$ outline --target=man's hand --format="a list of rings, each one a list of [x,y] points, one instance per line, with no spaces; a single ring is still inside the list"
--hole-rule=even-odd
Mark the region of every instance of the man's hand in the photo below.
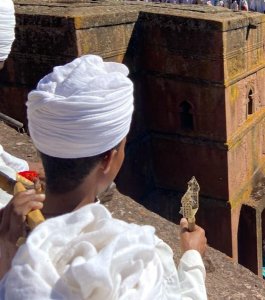
[[[16,243],[19,237],[25,236],[27,228],[26,227],[26,215],[32,210],[38,209],[42,209],[45,196],[44,194],[36,194],[36,191],[34,189],[26,191],[20,192],[15,195],[8,204],[8,205],[0,210],[0,275],[0,279],[7,272],[10,267],[11,262],[16,252],[17,248]]]
[[[25,231],[25,225],[26,215],[32,210],[38,209],[42,209],[45,196],[44,194],[36,194],[35,190],[34,189],[16,194],[7,205],[7,206],[0,210],[0,237],[1,241],[7,241],[15,244],[18,238],[24,235]]]
[[[205,236],[205,230],[200,227],[196,225],[195,226],[194,231],[190,232],[189,233],[188,227],[188,223],[187,219],[183,218],[182,218],[180,222],[180,229],[181,227],[180,238],[181,250],[184,252],[188,250],[196,250],[203,256],[205,252],[206,248],[207,240]]]

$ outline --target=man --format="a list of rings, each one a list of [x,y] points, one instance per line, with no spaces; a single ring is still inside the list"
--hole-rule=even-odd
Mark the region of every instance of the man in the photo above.
[[[204,266],[201,257],[205,253],[206,241],[203,229],[197,226],[194,232],[188,232],[186,219],[181,220],[181,245],[184,253],[177,272],[173,260],[173,254],[170,248],[154,234],[154,228],[150,226],[140,226],[113,219],[107,209],[98,202],[97,195],[106,189],[118,173],[124,158],[124,149],[133,111],[133,84],[127,77],[129,71],[125,65],[103,61],[99,56],[88,55],[78,58],[64,66],[57,67],[40,81],[36,89],[29,94],[27,105],[30,134],[36,147],[40,151],[46,175],[46,199],[42,210],[46,218],[51,218],[41,224],[30,234],[25,245],[21,246],[12,263],[12,268],[0,283],[0,299],[7,299],[138,299],[206,299]],[[17,235],[12,236],[13,241],[23,234],[23,227]],[[16,201],[26,193],[21,193],[10,202]],[[31,209],[24,209],[24,215]]]

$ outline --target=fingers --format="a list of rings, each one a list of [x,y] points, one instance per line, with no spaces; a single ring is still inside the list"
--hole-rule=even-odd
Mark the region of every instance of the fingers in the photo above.
[[[21,204],[28,202],[26,201],[29,201],[37,195],[35,190],[34,189],[30,189],[22,192],[18,192],[12,199],[10,203],[18,204],[22,205]]]
[[[187,219],[186,218],[182,218],[180,221],[180,227],[182,232],[190,231],[187,229],[189,228],[189,224]],[[195,224],[193,232],[194,231],[198,231],[202,230],[204,233],[204,230],[199,226]]]
[[[38,209],[42,209],[43,207],[43,202],[45,199],[45,195],[43,194],[33,194],[29,195],[26,195],[26,197],[24,197],[25,195],[20,200],[22,201],[17,201],[12,204],[14,206],[13,207],[12,211],[14,216],[25,216],[32,210]]]
[[[201,227],[197,225],[195,225],[195,227],[194,231],[198,232],[198,234],[202,234],[200,235],[205,236],[205,230]]]
[[[196,250],[203,256],[205,252],[207,240],[205,236],[205,232],[204,229],[197,225],[194,226],[194,230],[190,231],[189,230],[189,226],[188,221],[186,218],[182,218],[180,222],[180,244],[182,252],[184,252],[188,250]]]
[[[22,217],[23,220],[25,220],[25,217],[30,211],[38,209],[42,209],[43,207],[43,203],[41,202],[32,200],[32,201],[26,203],[17,207],[13,210],[12,209],[12,213],[11,217],[20,218]]]
[[[180,221],[180,226],[182,230],[184,229],[188,229],[188,222],[186,218],[182,218]]]
[[[6,236],[8,240],[12,241],[16,241],[17,237],[22,236],[25,229],[25,223],[26,215],[32,210],[38,209],[42,209],[45,198],[45,194],[36,194],[34,190],[27,190],[29,191],[20,192],[14,196],[8,204],[1,212],[2,217],[0,220],[0,236]]]
[[[189,224],[187,219],[186,218],[182,218],[180,222],[181,234],[188,232],[195,231],[195,226],[191,231],[190,228],[190,224]]]

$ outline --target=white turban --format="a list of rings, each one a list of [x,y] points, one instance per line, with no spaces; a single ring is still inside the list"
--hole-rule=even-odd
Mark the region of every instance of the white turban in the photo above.
[[[0,283],[0,298],[16,300],[23,299],[72,299],[79,300],[83,299],[96,300],[148,300],[163,299],[172,300],[183,299],[180,294],[180,288],[177,271],[174,263],[172,250],[161,240],[154,235],[154,228],[150,226],[142,226],[131,224],[112,218],[110,213],[100,203],[94,203],[83,207],[75,212],[47,220],[34,229],[24,245],[20,248],[12,262],[12,267],[10,271]],[[187,289],[192,289],[190,284]]]
[[[28,95],[27,108],[30,135],[37,149],[43,153],[54,157],[65,158],[75,158],[95,156],[113,148],[120,143],[129,131],[133,109],[133,85],[130,79],[127,77],[129,72],[127,67],[123,64],[111,62],[103,62],[101,57],[93,55],[87,55],[76,59],[70,63],[63,66],[55,67],[52,72],[46,76],[38,83],[37,88]]]
[[[9,54],[11,49],[12,44],[15,38],[14,28],[15,26],[15,14],[14,5],[12,0],[0,0],[0,62],[5,60]]]

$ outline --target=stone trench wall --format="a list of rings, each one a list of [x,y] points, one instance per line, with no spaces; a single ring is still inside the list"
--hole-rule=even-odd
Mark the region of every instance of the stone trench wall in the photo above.
[[[248,234],[246,240],[242,243],[242,230],[238,238],[238,228],[241,204],[254,205],[251,194],[263,176],[264,160],[263,146],[264,98],[264,31],[264,16],[253,13],[244,13],[236,14],[228,10],[214,10],[203,7],[193,7],[189,12],[163,9],[154,11],[149,8],[141,12],[136,23],[132,44],[138,45],[136,79],[138,92],[136,97],[137,113],[135,120],[144,125],[138,133],[138,140],[129,140],[127,160],[118,178],[118,182],[124,193],[128,193],[147,207],[173,221],[179,221],[180,200],[187,186],[188,181],[194,174],[201,185],[201,208],[198,214],[198,223],[207,228],[207,234],[210,244],[237,260],[239,251],[241,257],[245,247],[249,242],[255,250],[249,253],[249,263],[245,259],[240,261],[260,275],[262,263],[261,243],[262,235],[258,225],[254,234]],[[183,102],[188,103],[193,120],[193,131],[181,128],[181,106]],[[246,115],[248,93],[250,88],[254,91],[255,106],[252,115]],[[139,115],[142,110],[145,118],[143,123]],[[132,136],[135,137],[134,125]]]

